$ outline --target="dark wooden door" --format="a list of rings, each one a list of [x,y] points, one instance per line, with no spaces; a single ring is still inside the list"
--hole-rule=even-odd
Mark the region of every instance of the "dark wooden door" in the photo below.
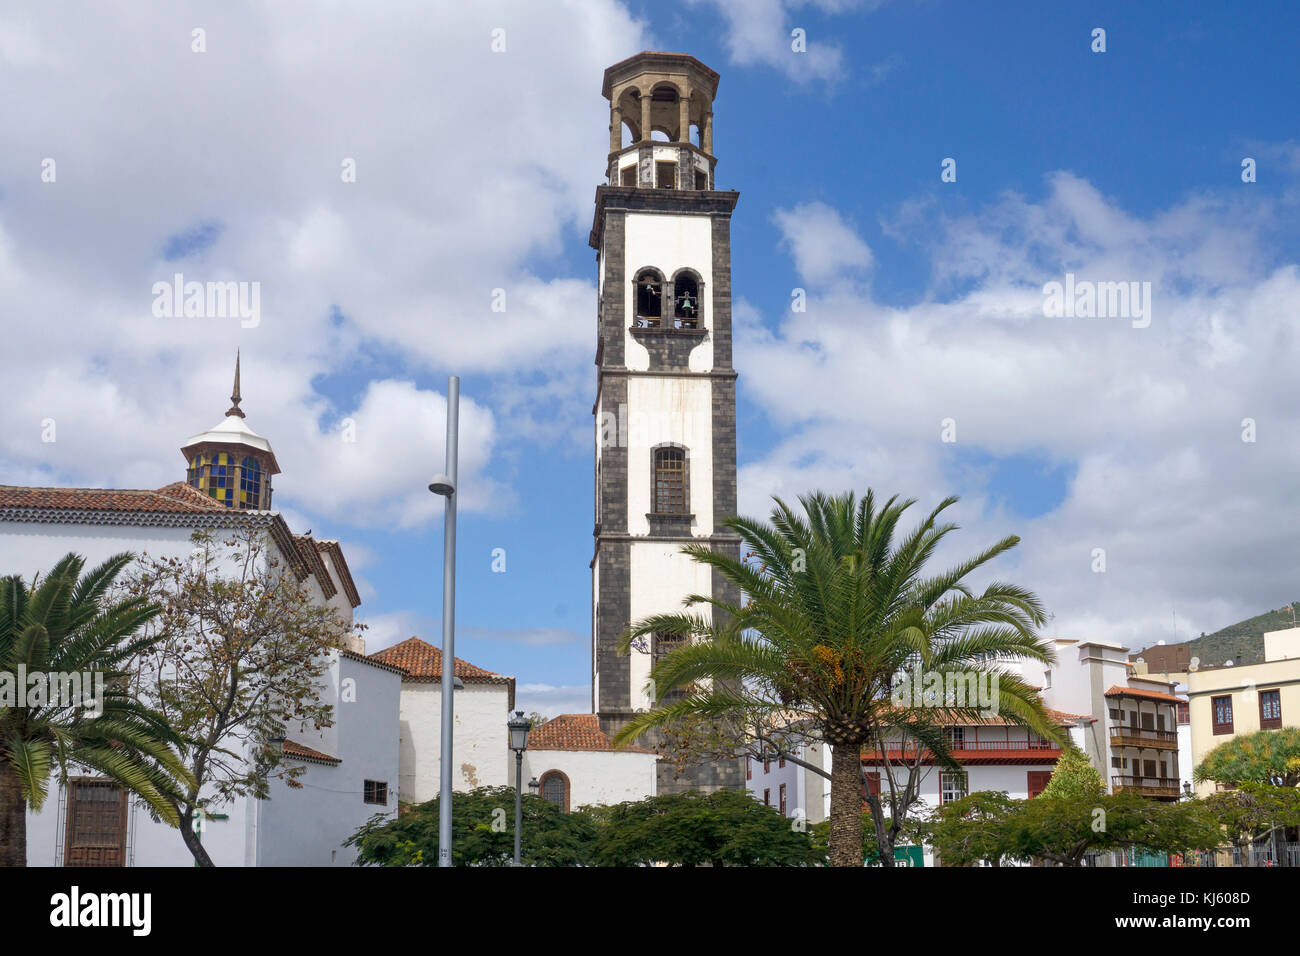
[[[90,778],[82,778],[69,781],[64,865],[75,867],[120,867],[126,864],[127,797],[124,790],[112,781]]]
[[[1027,771],[1027,792],[1030,799],[1034,798],[1043,792],[1051,778],[1051,771]]]

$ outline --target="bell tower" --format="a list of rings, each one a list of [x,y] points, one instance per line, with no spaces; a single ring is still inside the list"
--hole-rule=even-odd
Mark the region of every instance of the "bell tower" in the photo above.
[[[591,563],[593,586],[593,705],[603,732],[613,733],[634,714],[656,704],[648,679],[653,661],[674,647],[667,635],[620,657],[617,642],[631,621],[681,610],[688,594],[715,595],[732,602],[739,598],[730,584],[680,552],[685,543],[700,543],[739,556],[740,538],[720,525],[736,512],[735,372],[732,363],[730,221],[739,193],[714,188],[713,105],[720,76],[691,55],[645,51],[606,69],[602,93],[610,104],[610,141],[605,184],[597,187],[590,245],[598,251],[597,386],[595,406],[595,552]],[[664,761],[659,766],[659,793],[742,786],[739,760],[699,763],[680,776]]]

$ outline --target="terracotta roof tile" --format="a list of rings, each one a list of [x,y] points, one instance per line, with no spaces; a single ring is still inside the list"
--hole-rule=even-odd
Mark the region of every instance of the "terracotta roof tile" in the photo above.
[[[353,607],[359,606],[361,601],[340,544],[337,540],[323,539],[315,539],[315,544],[318,551],[330,557],[333,569],[336,573],[343,590]]]
[[[610,751],[649,754],[654,751],[631,745],[621,748],[613,747],[609,737],[600,730],[597,716],[593,714],[560,714],[530,731],[527,746],[529,750],[576,751]]]
[[[332,764],[341,764],[341,758],[331,756],[301,744],[285,739],[282,746],[283,753],[287,756],[313,761]]]
[[[1108,697],[1127,696],[1177,703],[1186,703],[1183,699],[1171,694],[1150,690],[1114,685],[1105,692],[1104,696]]]
[[[228,510],[225,506],[181,482],[177,482],[156,490],[24,487],[0,485],[0,507],[45,509],[171,513],[205,513]]]
[[[371,659],[403,669],[407,672],[408,679],[422,681],[441,679],[442,658],[440,649],[416,637],[412,637],[395,645],[368,655]],[[506,684],[514,685],[514,678],[489,671],[456,657],[454,664],[454,675],[467,683]]]

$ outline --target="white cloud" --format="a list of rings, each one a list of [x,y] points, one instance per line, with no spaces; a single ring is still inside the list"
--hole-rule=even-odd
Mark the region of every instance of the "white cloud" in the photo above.
[[[411,524],[437,513],[426,474],[442,464],[441,383],[448,372],[492,374],[494,393],[463,398],[464,507],[499,510],[510,503],[509,488],[489,479],[500,438],[567,442],[588,420],[595,271],[567,277],[554,264],[590,223],[592,191],[603,175],[607,116],[598,95],[603,68],[647,44],[644,27],[613,0],[566,0],[564,15],[535,4],[432,5],[414,0],[364,7],[299,0],[231,9],[193,2],[145,8],[124,0],[90,7],[71,21],[40,5],[0,14],[0,119],[7,147],[0,153],[0,316],[7,334],[3,373],[9,398],[0,416],[0,480],[153,488],[183,476],[180,443],[217,420],[226,406],[234,349],[242,347],[244,403],[251,424],[273,443],[282,467],[276,501],[305,515]],[[236,319],[154,318],[152,284],[180,272],[188,279],[260,282],[261,323],[242,329]],[[401,360],[353,404],[319,392],[317,382],[355,374],[358,355],[378,352]],[[166,239],[201,222],[220,223],[220,238],[199,256],[163,262]],[[326,427],[349,415],[359,422],[357,446],[344,449]],[[563,395],[546,416],[531,413],[528,397]],[[194,26],[207,32],[207,53],[190,52]],[[506,29],[506,53],[490,52],[491,30]],[[42,420],[57,420],[58,442],[41,442]],[[55,183],[39,179],[44,156],[58,163]],[[343,160],[356,160],[357,182],[341,181]],[[506,312],[491,310],[496,288],[506,292]]]
[[[834,280],[847,273],[861,272],[870,268],[873,258],[870,248],[842,218],[837,210],[821,202],[811,202],[788,209],[778,209],[772,217],[782,235],[782,241],[792,256],[796,270],[802,279],[812,283],[823,283]]]
[[[592,713],[592,694],[590,685],[563,685],[559,686],[539,683],[517,684],[516,693],[516,708],[528,713],[536,712],[548,717],[553,717],[563,713]]]
[[[791,495],[812,488],[906,493],[928,509],[947,493],[963,493],[951,556],[970,553],[1009,532],[1023,536],[1022,547],[994,570],[1038,590],[1058,616],[1054,626],[1064,637],[1103,637],[1140,644],[1171,637],[1174,612],[1184,639],[1294,597],[1291,475],[1300,474],[1300,443],[1290,386],[1300,355],[1293,317],[1300,298],[1300,269],[1272,247],[1272,225],[1295,210],[1227,196],[1197,195],[1148,216],[1135,215],[1072,173],[1057,173],[1041,202],[1010,195],[964,215],[945,215],[933,204],[904,205],[887,224],[887,233],[928,253],[936,279],[929,295],[909,307],[877,303],[867,282],[842,279],[813,294],[805,314],[784,313],[765,329],[752,320],[738,324],[737,358],[743,390],[786,435],[770,452],[740,468],[742,511],[766,514],[770,492]],[[1050,319],[1043,316],[1042,284],[1068,271],[1097,281],[1151,281],[1154,303],[1150,328],[1133,328],[1128,319]],[[1033,519],[1006,510],[991,482],[998,462],[1011,455],[1060,467],[1073,476],[1058,507]],[[786,228],[786,241],[800,273],[821,268],[828,279],[843,271],[834,253],[817,262],[818,248],[840,248],[816,235],[793,238]],[[941,421],[955,419],[957,444],[941,442]],[[1242,419],[1258,422],[1258,442],[1242,442]],[[1093,548],[1106,549],[1107,573],[1092,573]],[[843,229],[828,209],[826,235]]]

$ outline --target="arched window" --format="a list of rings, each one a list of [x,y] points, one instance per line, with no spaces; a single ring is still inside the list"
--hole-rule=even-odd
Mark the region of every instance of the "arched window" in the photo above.
[[[674,281],[674,307],[675,327],[679,328],[694,329],[698,328],[699,318],[700,296],[699,283],[695,276],[687,272],[678,273]]]
[[[255,510],[260,508],[260,494],[261,486],[260,463],[254,457],[245,457],[241,463],[239,505],[241,509]]]
[[[653,663],[657,666],[666,656],[687,643],[686,636],[678,634],[656,633],[653,637]],[[656,703],[661,704],[669,703],[684,698],[689,692],[681,687],[658,696]]]
[[[552,803],[563,812],[569,812],[570,794],[570,788],[568,779],[561,771],[551,770],[544,773],[540,779],[540,796]]]
[[[653,474],[654,512],[658,514],[687,514],[686,499],[686,449],[674,446],[665,446],[653,450]]]
[[[640,328],[659,328],[662,313],[663,280],[661,275],[653,269],[646,269],[638,273],[635,282],[636,287],[635,298],[636,326]]]

